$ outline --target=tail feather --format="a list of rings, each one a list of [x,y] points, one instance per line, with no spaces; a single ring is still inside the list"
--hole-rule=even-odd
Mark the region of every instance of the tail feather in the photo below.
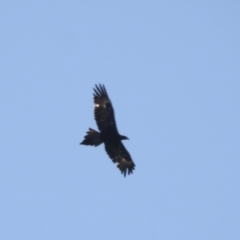
[[[102,142],[103,144],[103,142],[100,137],[100,133],[90,128],[89,127],[89,131],[87,131],[87,133],[84,138],[84,140],[79,144],[86,145],[95,146],[95,147],[101,144]]]

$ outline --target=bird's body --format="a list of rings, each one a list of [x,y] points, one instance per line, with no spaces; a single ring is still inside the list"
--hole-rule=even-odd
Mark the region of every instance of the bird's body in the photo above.
[[[117,128],[114,115],[114,110],[110,99],[104,86],[100,84],[95,86],[94,91],[94,102],[95,106],[94,111],[94,117],[96,121],[98,128],[100,132],[98,132],[90,128],[81,144],[86,145],[97,146],[104,142],[105,148],[107,153],[114,163],[116,163],[121,172],[126,176],[126,173],[131,174],[135,168],[135,164],[132,160],[130,155],[120,140],[124,140],[128,139],[127,137],[119,134]]]

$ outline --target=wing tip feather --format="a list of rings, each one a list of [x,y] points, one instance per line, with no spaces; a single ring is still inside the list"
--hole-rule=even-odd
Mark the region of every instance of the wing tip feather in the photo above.
[[[98,83],[100,84],[95,84],[95,87],[93,88],[94,92],[94,94],[93,92],[94,97],[99,97],[103,96],[109,98],[108,95],[108,94],[104,85],[105,84],[102,84]]]
[[[135,169],[135,165],[133,161],[129,161],[123,160],[122,162],[118,163],[117,167],[118,167],[121,172],[124,176],[125,178],[126,176],[127,175],[133,174],[133,172]]]

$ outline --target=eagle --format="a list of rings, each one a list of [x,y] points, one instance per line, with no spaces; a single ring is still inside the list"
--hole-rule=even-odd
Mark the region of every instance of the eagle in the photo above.
[[[135,168],[135,165],[129,153],[122,143],[122,140],[127,140],[129,139],[125,136],[118,134],[117,126],[115,121],[113,105],[112,104],[105,87],[103,84],[95,85],[93,96],[95,105],[94,110],[94,116],[99,132],[91,128],[87,132],[83,141],[79,144],[93,146],[98,146],[104,142],[106,152],[112,161],[117,164],[117,166],[123,175],[126,176],[126,174],[131,174]]]

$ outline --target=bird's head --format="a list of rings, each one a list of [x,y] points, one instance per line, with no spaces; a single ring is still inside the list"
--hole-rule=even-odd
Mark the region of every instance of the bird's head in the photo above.
[[[125,136],[121,135],[120,138],[122,140],[129,140],[129,138]]]

